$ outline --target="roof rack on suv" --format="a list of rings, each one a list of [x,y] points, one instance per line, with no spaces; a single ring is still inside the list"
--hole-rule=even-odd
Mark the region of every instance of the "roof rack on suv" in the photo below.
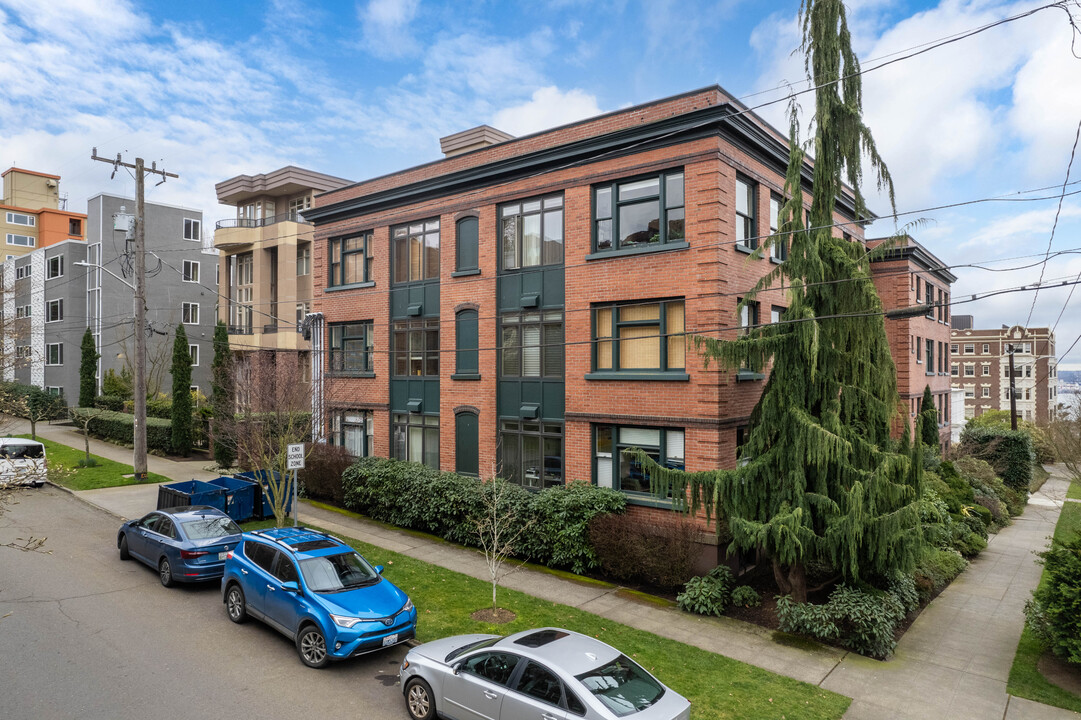
[[[320,536],[344,545],[345,543],[339,539],[322,531],[302,526],[287,528],[276,528],[276,530],[283,531],[293,531],[288,535],[294,535],[302,533],[310,534]],[[254,530],[249,532],[254,535],[264,538],[287,549],[294,554],[298,551],[297,548],[286,542],[286,537],[276,537],[269,535],[266,531]]]

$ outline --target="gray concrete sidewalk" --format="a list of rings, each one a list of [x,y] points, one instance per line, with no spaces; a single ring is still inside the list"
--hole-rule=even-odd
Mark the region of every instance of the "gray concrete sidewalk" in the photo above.
[[[845,718],[987,718],[997,720],[1079,718],[1077,714],[1006,695],[1006,682],[1023,625],[1022,607],[1039,580],[1041,570],[1032,554],[1044,548],[1058,518],[1069,481],[1057,470],[1014,524],[991,538],[987,549],[917,618],[888,662],[877,662],[835,648],[799,649],[774,643],[768,630],[726,618],[705,618],[635,601],[612,588],[560,578],[544,572],[525,570],[506,577],[502,585],[554,602],[569,605],[627,625],[673,639],[852,697],[854,701]],[[480,552],[400,531],[301,502],[300,521],[487,581],[487,567]],[[79,498],[121,517],[136,517],[155,508],[157,485],[147,485],[77,492]],[[151,470],[175,479],[201,478],[192,464],[155,457]],[[72,432],[76,443],[67,443],[59,428],[38,434],[79,447],[82,438]],[[110,445],[103,448],[92,446],[93,452],[110,458]],[[128,450],[112,447],[112,454],[127,455]]]

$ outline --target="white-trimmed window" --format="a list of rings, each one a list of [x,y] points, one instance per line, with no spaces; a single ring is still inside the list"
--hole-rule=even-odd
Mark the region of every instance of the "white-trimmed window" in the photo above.
[[[200,261],[183,260],[183,274],[182,276],[183,282],[196,283],[200,281]]]
[[[986,343],[985,343],[983,344],[982,345],[982,354],[989,354],[990,352],[990,344]]]
[[[990,398],[990,388],[985,386],[981,388],[981,397],[986,398]]]
[[[189,344],[189,354],[191,358],[191,365],[195,367],[199,366],[199,344]]]
[[[199,304],[186,302],[182,304],[182,324],[199,325]]]
[[[46,279],[53,279],[62,277],[64,274],[64,259],[63,255],[57,255],[48,258],[46,262]]]
[[[951,367],[951,376],[956,377],[959,375],[959,368],[957,364],[952,364]]]
[[[190,385],[189,387],[189,391],[194,394],[198,394],[199,392],[199,386],[195,385]]]
[[[964,364],[964,377],[975,377],[975,366],[972,364]]]
[[[197,219],[184,218],[184,230],[183,237],[185,240],[196,241],[201,241],[201,221]]]
[[[31,349],[29,345],[17,345],[15,351],[16,358],[23,359],[31,357]]]
[[[297,249],[296,260],[296,276],[305,276],[311,273],[311,245],[305,245]]]
[[[6,214],[6,222],[9,224],[26,226],[27,227],[36,227],[36,216],[27,214],[8,211]]]
[[[32,265],[28,264],[16,267],[16,280],[25,278],[26,277],[30,277],[31,273]]]
[[[964,354],[974,354],[975,350],[975,344],[966,344],[962,347],[964,347]]]
[[[305,210],[311,207],[311,195],[305,195],[301,197],[290,199],[288,206],[288,220],[295,222],[302,222],[303,220],[301,213]]]
[[[16,306],[16,318],[22,318],[31,316],[31,306],[30,304],[22,306]]]
[[[63,343],[50,343],[46,345],[46,360],[45,364],[49,366],[56,366],[63,365]]]
[[[35,238],[31,236],[17,234],[11,233],[7,233],[7,244],[11,245],[27,247],[35,247]]]
[[[63,388],[60,386],[47,386],[43,389],[49,394],[54,396],[59,397],[63,395]]]
[[[46,302],[46,315],[45,322],[48,323],[62,321],[63,319],[63,299],[59,299]]]
[[[982,364],[982,376],[991,376],[991,368],[990,364]]]
[[[975,398],[975,388],[972,386],[965,386],[964,391],[964,398]]]

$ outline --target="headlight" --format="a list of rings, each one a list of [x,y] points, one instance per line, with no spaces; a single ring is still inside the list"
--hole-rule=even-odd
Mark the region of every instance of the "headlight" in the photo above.
[[[330,616],[336,625],[346,628],[351,628],[363,621],[361,618],[350,617],[346,616],[339,616],[331,614]]]
[[[414,605],[411,599],[407,598],[406,604],[404,606],[401,612],[408,612],[414,609]]]

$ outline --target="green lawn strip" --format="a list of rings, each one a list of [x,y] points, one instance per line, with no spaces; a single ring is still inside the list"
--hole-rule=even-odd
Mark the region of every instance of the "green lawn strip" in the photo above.
[[[703,720],[718,718],[841,718],[851,702],[849,698],[738,661],[644,631],[638,630],[571,607],[549,602],[512,590],[499,588],[499,605],[515,612],[518,618],[509,624],[495,625],[471,620],[472,612],[490,606],[492,589],[489,583],[350,538],[342,537],[372,563],[385,565],[385,576],[410,594],[419,611],[418,640],[424,642],[456,634],[477,633],[508,634],[529,628],[548,626],[564,627],[603,640],[632,657],[692,703],[692,718]],[[245,523],[244,529],[258,529],[274,525],[272,521]]]
[[[1081,500],[1081,480],[1074,479],[1071,483],[1068,489],[1067,496],[1069,498]]]
[[[38,438],[46,448],[46,455],[50,471],[57,470],[61,472],[50,472],[50,480],[76,491],[137,484],[132,476],[134,471],[132,466],[91,454],[97,465],[85,468],[78,467],[77,463],[85,458],[85,452],[59,443]],[[169,478],[151,472],[147,483],[155,483],[170,482]],[[18,436],[29,438],[29,434]]]
[[[1009,677],[1007,691],[1013,695],[1081,713],[1081,698],[1049,682],[1038,670],[1037,663],[1044,651],[1044,647],[1040,640],[1026,627],[1021,636]],[[1081,533],[1081,504],[1066,502],[1063,508],[1054,533],[1055,538],[1061,540]],[[1041,586],[1046,580],[1046,570],[1041,579]],[[1075,481],[1072,485],[1076,487],[1079,483]]]
[[[1044,467],[1035,461],[1032,465],[1032,474],[1029,487],[1030,493],[1036,493],[1050,477],[1050,473],[1043,468]]]

